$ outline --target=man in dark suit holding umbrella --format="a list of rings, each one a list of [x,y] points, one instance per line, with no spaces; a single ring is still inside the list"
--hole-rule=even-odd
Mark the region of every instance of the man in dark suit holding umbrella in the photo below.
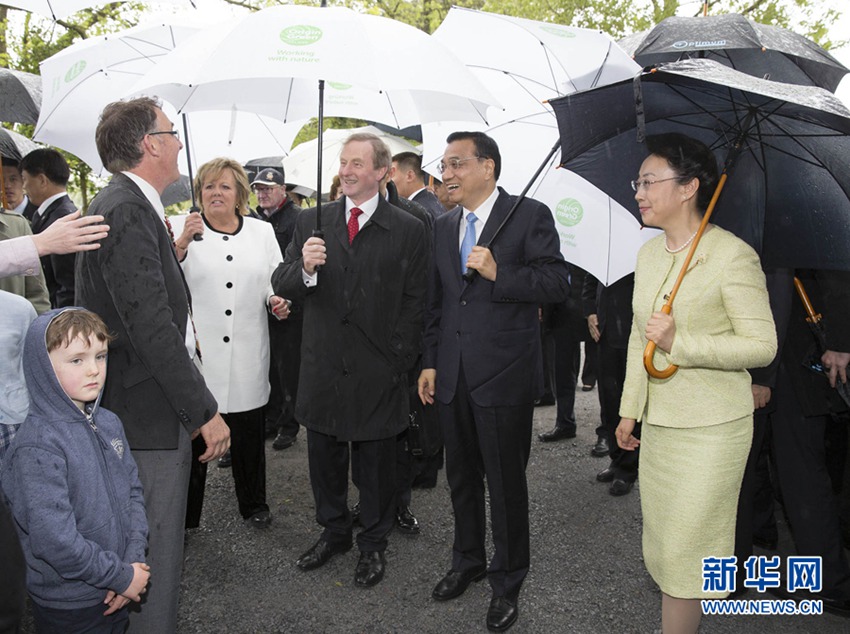
[[[493,594],[486,621],[490,631],[505,631],[517,621],[519,591],[529,567],[528,493],[525,471],[530,451],[534,400],[542,394],[542,366],[537,305],[565,301],[568,291],[568,275],[551,212],[544,204],[523,198],[494,241],[492,237],[516,204],[516,198],[495,187],[502,164],[497,144],[488,136],[479,132],[456,132],[449,136],[440,171],[452,202],[460,206],[435,221],[434,254],[430,273],[422,372],[418,381],[421,401],[436,404],[444,433],[447,473],[455,519],[455,535],[451,569],[435,588],[431,596],[443,602],[461,595],[471,582],[488,575]],[[488,570],[485,551],[485,474],[488,486],[495,551]],[[468,282],[462,275],[468,267],[479,275]]]
[[[298,216],[294,236],[272,281],[275,291],[304,304],[304,328],[296,417],[307,429],[310,475],[322,537],[296,561],[300,570],[312,570],[325,564],[331,557],[352,548],[352,521],[347,502],[349,461],[360,489],[360,521],[364,529],[356,536],[360,554],[355,573],[355,585],[366,587],[375,585],[384,577],[384,552],[396,513],[396,436],[407,426],[409,406],[406,377],[420,354],[427,254],[426,229],[421,221],[387,202],[379,193],[379,184],[390,166],[390,151],[377,136],[357,133],[348,138],[341,153],[339,175],[344,196],[322,208],[324,238],[310,235],[317,226],[317,209],[306,210]]]

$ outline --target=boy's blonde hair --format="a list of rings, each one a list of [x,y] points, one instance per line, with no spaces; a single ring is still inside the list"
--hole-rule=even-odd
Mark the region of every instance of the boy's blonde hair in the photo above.
[[[45,335],[48,354],[61,346],[68,346],[76,337],[81,337],[87,342],[94,336],[100,341],[108,343],[115,339],[114,335],[110,334],[105,323],[96,313],[83,309],[70,309],[62,312],[50,322]]]

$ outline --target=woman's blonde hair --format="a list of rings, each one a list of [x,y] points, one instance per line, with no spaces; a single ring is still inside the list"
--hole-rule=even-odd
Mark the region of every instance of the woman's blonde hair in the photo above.
[[[216,179],[227,169],[232,171],[236,184],[236,215],[248,215],[250,211],[247,204],[250,194],[250,187],[247,175],[242,166],[236,160],[221,157],[208,161],[199,168],[194,180],[194,187],[201,210],[203,210],[202,196],[203,184]]]

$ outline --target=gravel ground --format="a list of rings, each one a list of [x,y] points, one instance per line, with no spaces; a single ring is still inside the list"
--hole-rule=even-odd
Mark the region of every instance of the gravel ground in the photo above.
[[[449,568],[452,537],[452,512],[443,471],[435,489],[414,491],[412,507],[423,528],[419,537],[392,534],[387,552],[387,577],[373,589],[355,588],[352,578],[358,555],[356,548],[312,572],[300,572],[293,563],[319,536],[308,479],[306,445],[302,433],[292,448],[275,452],[267,442],[268,498],[275,518],[270,529],[261,532],[244,525],[237,511],[230,470],[209,469],[204,511],[200,528],[188,532],[178,634],[235,633],[447,633],[486,632],[485,618],[490,596],[487,581],[473,585],[461,598],[444,603],[433,602],[431,589]],[[606,485],[595,482],[595,473],[605,467],[608,460],[590,457],[599,410],[596,391],[577,394],[578,438],[551,444],[538,443],[535,435],[552,427],[556,408],[542,407],[535,410],[533,447],[529,467],[532,564],[520,598],[520,616],[511,633],[651,634],[660,629],[660,594],[643,567],[640,542],[641,520],[638,487],[623,499],[609,496]],[[788,633],[847,634],[849,621],[832,615],[812,616],[704,617],[701,634]],[[791,545],[785,530],[779,548],[789,553]],[[745,598],[760,598],[751,590]],[[34,631],[28,621],[24,634]]]
[[[484,623],[490,595],[486,581],[472,586],[462,597],[443,604],[429,598],[433,586],[449,568],[453,526],[449,494],[443,471],[435,489],[414,491],[412,507],[423,528],[419,537],[392,534],[387,552],[386,579],[371,590],[354,587],[353,580],[358,550],[339,556],[319,570],[303,573],[293,563],[319,536],[307,474],[306,443],[301,435],[292,448],[276,452],[267,443],[269,501],[275,518],[269,531],[258,531],[244,526],[237,512],[230,472],[211,467],[201,527],[189,533],[182,590],[180,634],[215,632],[362,633],[408,632],[419,633],[487,632]],[[624,498],[613,498],[594,476],[608,461],[590,456],[598,417],[598,403],[596,391],[577,394],[578,438],[548,445],[536,441],[536,434],[551,428],[555,414],[554,406],[535,409],[535,436],[528,472],[530,495],[532,565],[520,598],[520,617],[512,633],[649,634],[660,628],[660,594],[643,567],[640,544],[641,520],[638,487]],[[814,616],[705,617],[702,634],[755,633],[848,633],[848,621],[832,615]],[[786,534],[780,547],[787,551],[791,547]],[[758,598],[751,590],[746,598]]]

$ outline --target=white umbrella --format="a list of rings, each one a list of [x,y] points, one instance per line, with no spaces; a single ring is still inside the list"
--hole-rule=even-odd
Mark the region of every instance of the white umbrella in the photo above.
[[[91,166],[95,173],[101,173],[102,165],[97,152],[94,133],[103,107],[121,98],[131,85],[179,42],[198,29],[189,26],[165,24],[154,24],[134,27],[120,32],[81,40],[44,61],[40,64],[43,86],[42,106],[34,134],[36,140],[56,146],[74,154]]]
[[[134,87],[133,92],[159,94],[183,111],[236,108],[279,117],[288,122],[318,116],[320,141],[323,133],[325,81],[329,86],[327,114],[380,121],[398,127],[441,119],[485,120],[484,110],[496,101],[447,47],[411,26],[379,16],[358,13],[342,7],[313,7],[289,5],[270,7],[230,24],[208,29],[181,45]],[[410,71],[425,62],[440,72],[416,73]],[[317,208],[317,230],[321,226],[320,204]]]
[[[83,9],[107,4],[110,0],[3,0],[4,5],[38,14],[56,20],[63,19]],[[184,4],[188,3],[195,7],[193,0],[155,0],[159,2],[177,4]]]
[[[354,133],[366,132],[379,136],[389,147],[391,154],[410,151],[419,154],[419,148],[404,139],[382,131],[372,125],[353,129],[331,129],[325,131],[323,139],[323,167],[322,180],[324,193],[329,192],[333,176],[337,174],[339,166],[339,158],[344,140]],[[317,192],[317,180],[316,167],[318,159],[318,138],[298,145],[283,160],[287,183],[302,185]]]
[[[641,230],[637,222],[624,216],[625,210],[586,182],[565,170],[555,170],[559,137],[555,115],[545,100],[631,77],[640,69],[609,37],[601,32],[453,7],[432,37],[448,44],[504,107],[501,111],[489,110],[487,124],[475,124],[453,121],[423,124],[423,168],[437,176],[436,166],[442,156],[448,133],[463,129],[484,131],[498,142],[502,158],[502,171],[499,184],[513,193],[524,191],[551,207],[561,236],[561,248],[565,258],[590,272],[604,284],[610,284],[634,269],[634,257],[641,244],[653,234]],[[575,208],[569,200],[575,199],[582,212],[582,221],[568,227],[563,221],[572,215],[562,210]]]
[[[206,29],[181,45],[133,87],[133,93],[158,94],[183,111],[237,108],[274,116],[286,121],[303,120],[318,116],[317,80],[326,80],[325,114],[381,121],[398,127],[441,119],[485,120],[484,111],[496,101],[446,46],[413,27],[391,19],[355,12],[344,7],[273,6],[226,24]],[[439,71],[424,73],[410,72],[424,63]]]

